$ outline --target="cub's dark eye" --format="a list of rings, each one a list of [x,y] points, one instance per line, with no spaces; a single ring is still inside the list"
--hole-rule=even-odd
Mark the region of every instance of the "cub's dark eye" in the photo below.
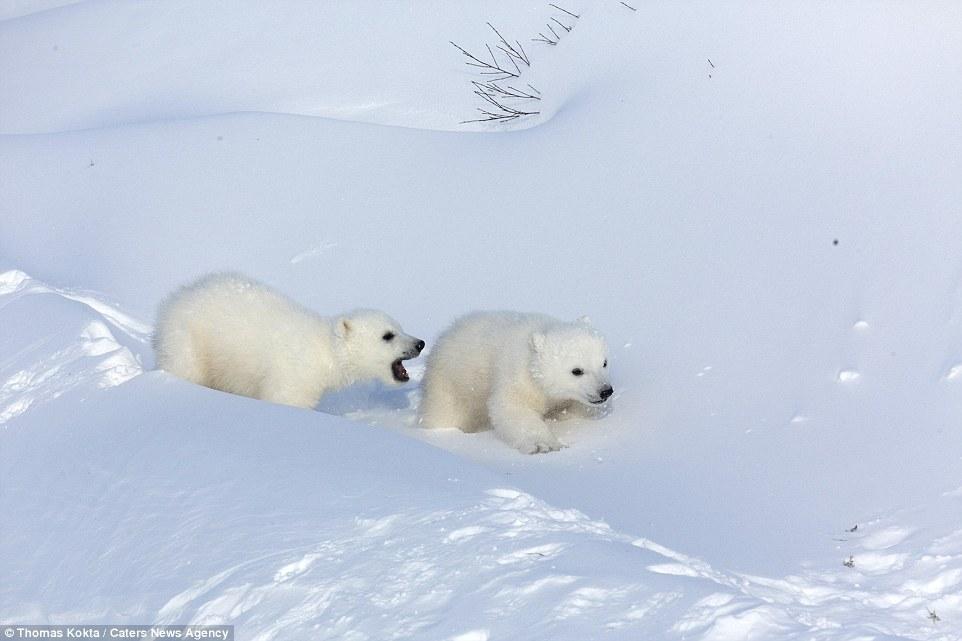
[[[584,372],[581,368],[574,368],[571,373],[575,376],[582,376]]]
[[[391,341],[395,338],[395,334],[393,332],[387,331],[382,337],[384,341]]]
[[[605,360],[603,364],[603,368],[606,368],[607,366],[607,360]]]

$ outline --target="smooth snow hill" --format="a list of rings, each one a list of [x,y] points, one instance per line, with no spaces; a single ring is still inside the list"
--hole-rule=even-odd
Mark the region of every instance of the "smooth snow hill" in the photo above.
[[[547,45],[529,42],[552,17],[561,17],[571,26],[576,20],[544,3],[501,1],[480,4],[422,0],[418,3],[293,2],[249,3],[240,11],[234,3],[221,1],[199,3],[188,0],[137,3],[82,1],[56,10],[17,15],[17,7],[8,8],[11,19],[0,25],[0,71],[7,89],[0,94],[0,133],[33,133],[111,127],[123,123],[176,119],[235,112],[267,112],[296,114],[433,129],[466,130],[461,121],[477,117],[470,80],[476,78],[449,41],[456,40],[487,59],[482,42],[493,34],[486,22],[509,25],[512,42],[521,39],[530,63],[519,86],[552,84],[538,107],[543,116],[520,124],[530,127],[555,111],[566,95],[594,70],[586,65],[564,68],[568,56]],[[588,13],[622,14],[628,11],[615,1]],[[613,63],[620,46],[606,52]],[[605,22],[594,20],[593,28],[609,28]],[[581,36],[572,30],[571,40]]]
[[[962,6],[957,3],[802,5],[750,3],[555,3],[579,15],[555,47],[530,41],[558,11],[544,3],[282,3],[244,8],[226,2],[104,2],[13,2],[0,9],[0,456],[2,550],[0,619],[114,620],[118,617],[237,621],[245,637],[314,638],[341,620],[340,638],[533,638],[858,639],[962,639],[962,536],[958,525],[962,461]],[[196,389],[154,372],[147,340],[156,304],[169,290],[209,270],[248,272],[326,314],[358,306],[383,308],[428,343],[457,315],[476,308],[532,310],[571,319],[587,313],[610,340],[616,399],[603,421],[558,424],[566,451],[524,458],[487,434],[425,433],[412,424],[417,388],[361,388],[323,400],[319,412],[303,413]],[[478,52],[493,39],[487,21],[523,43],[532,60],[521,76],[541,91],[540,115],[504,126],[467,124],[479,103],[469,81],[478,78],[448,40]],[[543,518],[522,536],[508,524],[528,513],[578,515]],[[540,552],[520,565],[497,561],[529,546]],[[396,519],[363,548],[358,541],[382,518]],[[304,565],[288,592],[273,581]],[[149,529],[170,509],[165,538]],[[94,567],[111,579],[80,581]],[[445,537],[467,527],[461,546]]]

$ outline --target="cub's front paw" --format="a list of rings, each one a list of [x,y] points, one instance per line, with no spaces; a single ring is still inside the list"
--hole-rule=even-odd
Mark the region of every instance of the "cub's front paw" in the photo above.
[[[518,448],[522,453],[529,454],[546,453],[559,450],[567,446],[553,436],[548,435],[538,436],[525,439],[519,443]]]

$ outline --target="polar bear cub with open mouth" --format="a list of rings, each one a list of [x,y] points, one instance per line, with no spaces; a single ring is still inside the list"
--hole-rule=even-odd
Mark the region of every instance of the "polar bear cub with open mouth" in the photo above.
[[[585,322],[564,322],[542,315],[507,312],[479,312],[462,317],[440,336],[428,359],[424,380],[419,423],[428,428],[456,427],[468,433],[492,427],[501,439],[524,453],[550,452],[563,447],[544,421],[547,416],[591,416],[590,406],[603,404],[613,393],[608,374],[607,347],[604,339]]]
[[[423,341],[404,333],[398,323],[382,312],[360,309],[337,317],[322,317],[266,286],[239,274],[224,273],[210,275],[173,293],[160,307],[154,339],[158,367],[191,382],[231,393],[304,408],[313,408],[325,392],[339,389],[364,380],[380,380],[388,384],[398,384],[408,381],[409,377],[402,361],[417,357],[425,346]]]

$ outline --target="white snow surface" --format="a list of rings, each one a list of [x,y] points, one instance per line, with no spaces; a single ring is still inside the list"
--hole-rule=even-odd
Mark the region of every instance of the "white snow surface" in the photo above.
[[[962,639],[962,7],[955,2],[721,3],[557,2],[579,19],[541,2],[271,3],[15,0],[0,7],[0,623],[230,623],[240,639],[442,639],[953,640]],[[245,271],[326,314],[354,307],[381,307],[429,343],[455,316],[473,309],[520,309],[572,319],[587,313],[609,340],[615,397],[606,418],[555,424],[566,450],[524,457],[487,433],[420,430],[414,422],[418,389],[365,386],[325,398],[314,413],[214,392],[154,371],[149,341],[156,304],[171,289],[209,270]],[[540,90],[539,114],[505,124],[475,123],[474,72],[449,40],[479,53],[495,42],[487,21],[524,46],[531,63],[519,78]],[[569,26],[555,46],[532,41],[553,17]],[[423,359],[408,369],[417,383]]]

